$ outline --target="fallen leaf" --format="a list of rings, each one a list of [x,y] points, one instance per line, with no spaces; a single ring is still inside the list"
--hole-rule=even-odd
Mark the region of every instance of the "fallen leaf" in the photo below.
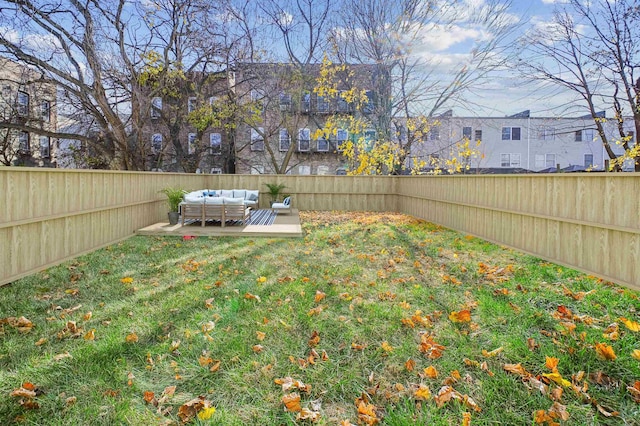
[[[264,346],[257,344],[252,347],[252,349],[255,353],[259,353],[263,351],[264,347]]]
[[[357,406],[358,418],[359,423],[361,422],[369,426],[373,425],[378,424],[380,420],[377,415],[375,405],[367,403],[363,401],[360,401]]]
[[[471,414],[467,412],[464,412],[463,415],[463,420],[461,426],[471,426]]]
[[[430,366],[424,369],[425,376],[429,378],[434,379],[438,377],[438,372],[434,366]]]
[[[614,360],[617,358],[614,351],[613,347],[610,346],[604,343],[596,343],[595,348],[597,355],[601,358],[607,360]]]
[[[120,278],[121,283],[125,284],[129,284],[133,282],[133,278],[131,277],[125,277],[121,279]]]
[[[405,362],[405,368],[410,372],[414,370],[416,363],[415,361],[410,358]]]
[[[559,359],[555,357],[549,357],[547,356],[546,358],[545,365],[547,368],[553,372],[557,371],[557,367],[559,362]]]
[[[92,341],[95,340],[95,329],[90,329],[84,336],[84,340]]]
[[[324,299],[325,299],[326,295],[325,293],[319,290],[317,290],[314,299],[315,303],[318,303]]]
[[[309,420],[312,422],[316,422],[319,420],[321,416],[319,412],[310,410],[307,408],[302,408],[300,412],[297,414],[296,419],[299,420]]]
[[[309,347],[313,347],[317,346],[320,341],[320,337],[318,332],[314,330],[312,333],[311,337],[308,339],[308,343]]]
[[[627,390],[631,395],[632,399],[637,403],[640,403],[640,381],[636,381],[633,386],[627,386]]]
[[[393,351],[394,349],[387,341],[383,341],[381,345],[381,347],[384,351],[388,353]]]
[[[470,322],[471,320],[471,314],[469,310],[462,310],[458,312],[454,311],[449,314],[449,318],[452,322],[457,323],[463,323]]]
[[[632,357],[640,361],[640,349],[634,349],[631,354]]]
[[[68,352],[64,352],[64,353],[56,355],[53,359],[56,361],[59,361],[66,358],[73,358],[71,354]]]
[[[533,375],[527,371],[520,363],[516,364],[505,364],[503,365],[503,369],[508,372],[518,375],[525,378],[530,377]]]
[[[265,339],[266,335],[266,333],[260,331],[256,331],[256,337],[259,341],[263,341]]]
[[[37,346],[40,346],[47,342],[47,339],[46,338],[42,338],[35,342],[36,347]]]
[[[134,343],[138,342],[139,339],[136,333],[130,333],[125,337],[125,341],[128,343]]]
[[[281,399],[284,404],[287,411],[294,412],[299,412],[303,409],[300,404],[300,393],[294,392],[283,396]]]
[[[572,384],[570,382],[562,377],[560,373],[556,372],[551,372],[553,373],[548,373],[542,374],[542,376],[564,387],[568,387]]]
[[[620,321],[631,331],[636,332],[640,332],[640,323],[628,319],[623,317],[619,317]]]
[[[503,351],[503,347],[499,347],[489,352],[484,349],[482,351],[482,355],[485,357],[494,357]]]
[[[193,420],[201,410],[209,408],[210,404],[209,401],[205,400],[203,396],[200,396],[185,403],[180,407],[178,411],[178,415],[183,423],[187,423]]]
[[[424,384],[420,384],[418,388],[414,393],[414,395],[415,399],[420,400],[427,400],[431,398],[431,392],[429,388],[425,385]]]

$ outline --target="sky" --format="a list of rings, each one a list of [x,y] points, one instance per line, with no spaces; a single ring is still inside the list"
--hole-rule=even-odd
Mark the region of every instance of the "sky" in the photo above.
[[[531,116],[544,117],[560,115],[584,115],[576,108],[567,105],[575,105],[575,95],[558,89],[554,87],[541,87],[531,82],[527,82],[525,78],[510,68],[493,74],[480,89],[476,90],[468,97],[474,101],[465,110],[464,106],[455,107],[452,112],[457,116],[479,116],[502,117],[515,114],[529,109]],[[517,35],[521,35],[533,26],[543,25],[551,21],[554,9],[558,5],[562,6],[565,0],[512,0],[510,12],[519,25]],[[450,52],[454,54],[459,53],[456,49],[465,49],[464,31],[458,37],[458,43],[452,43],[449,49],[440,53],[446,54]],[[448,42],[446,38],[438,37],[438,43]],[[467,0],[471,3],[482,3],[484,0]],[[472,33],[467,31],[467,37],[474,37]]]
[[[452,112],[457,116],[488,116],[501,117],[515,114],[525,110],[531,110],[531,116],[579,115],[576,110],[567,111],[566,106],[575,97],[571,94],[561,93],[555,89],[541,88],[531,83],[526,83],[524,77],[507,68],[492,75],[479,89],[467,94],[467,98],[471,101],[454,107]],[[486,29],[465,25],[464,15],[472,7],[482,6],[487,0],[461,0],[471,7],[462,7],[455,11],[461,15],[460,24],[449,28],[431,28],[414,48],[417,53],[434,58],[439,64],[438,72],[447,73],[447,66],[458,63],[466,57],[474,39],[481,39],[490,35]],[[511,7],[508,12],[512,20],[519,24],[518,34],[521,34],[533,25],[543,25],[551,20],[554,7],[567,0],[511,0]],[[33,37],[33,43],[46,46],[41,36],[20,35],[16,32],[14,37],[22,37],[23,42],[29,43],[29,37]],[[444,5],[451,4],[446,0],[441,0]]]

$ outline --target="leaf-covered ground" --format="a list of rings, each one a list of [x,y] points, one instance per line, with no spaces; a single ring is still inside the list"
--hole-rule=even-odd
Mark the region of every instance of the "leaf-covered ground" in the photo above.
[[[430,425],[638,424],[640,417],[640,303],[637,293],[559,266],[402,215],[366,213],[303,212],[304,239],[182,238],[136,237],[0,288],[0,419],[2,424],[217,424],[224,425],[337,424]]]

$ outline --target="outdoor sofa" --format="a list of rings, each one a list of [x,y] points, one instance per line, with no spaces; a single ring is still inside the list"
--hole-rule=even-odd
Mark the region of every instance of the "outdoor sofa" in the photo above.
[[[184,200],[180,205],[180,212],[182,219],[182,225],[184,225],[186,220],[199,220],[203,228],[208,220],[220,221],[223,228],[225,225],[226,221],[238,221],[244,224],[250,219],[252,207],[257,207],[259,194],[258,190],[205,190],[192,191],[184,196]]]

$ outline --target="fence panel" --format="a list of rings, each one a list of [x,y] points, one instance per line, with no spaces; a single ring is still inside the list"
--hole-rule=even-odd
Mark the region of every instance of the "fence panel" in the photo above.
[[[85,253],[130,237],[138,229],[166,219],[167,206],[161,188],[180,187],[188,190],[207,189],[256,189],[260,191],[260,207],[269,207],[266,183],[284,183],[284,192],[293,196],[293,206],[301,210],[388,211],[405,213],[501,244],[635,288],[640,290],[640,173],[610,174],[502,175],[365,177],[266,175],[223,175],[44,169],[34,168],[0,168],[0,190],[6,203],[0,205],[0,285]]]

